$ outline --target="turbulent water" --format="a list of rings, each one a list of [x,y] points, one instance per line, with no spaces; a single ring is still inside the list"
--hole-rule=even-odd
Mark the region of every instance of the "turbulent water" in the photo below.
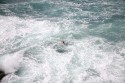
[[[0,83],[125,83],[125,0],[30,0],[26,0],[19,2],[19,0],[15,1],[13,0],[9,1],[5,1],[0,3],[0,70],[4,71],[7,75],[2,79]]]

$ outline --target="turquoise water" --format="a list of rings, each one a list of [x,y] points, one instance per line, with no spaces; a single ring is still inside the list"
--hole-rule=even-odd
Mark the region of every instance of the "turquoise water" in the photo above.
[[[0,63],[0,70],[4,71],[8,75],[2,79],[1,83],[125,83],[125,22],[125,1],[123,0],[62,0],[26,0],[22,1],[16,0],[6,0],[0,2]]]

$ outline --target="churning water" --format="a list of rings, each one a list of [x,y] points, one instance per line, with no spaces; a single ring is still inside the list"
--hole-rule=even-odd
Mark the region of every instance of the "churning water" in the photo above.
[[[125,0],[32,0],[20,2],[16,2],[12,0],[7,2],[6,0],[0,4],[0,70],[4,71],[7,75],[1,80],[1,83],[125,83]]]

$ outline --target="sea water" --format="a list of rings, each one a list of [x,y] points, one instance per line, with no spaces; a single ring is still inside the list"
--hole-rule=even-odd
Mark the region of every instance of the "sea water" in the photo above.
[[[18,0],[6,0],[0,3],[0,70],[4,71],[7,75],[1,80],[1,83],[125,83],[125,0],[22,0],[24,1]]]

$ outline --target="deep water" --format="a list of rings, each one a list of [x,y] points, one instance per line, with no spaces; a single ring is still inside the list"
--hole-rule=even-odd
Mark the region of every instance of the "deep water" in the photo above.
[[[125,0],[21,0],[4,0],[0,2],[0,71],[3,71],[6,75],[1,81],[0,83],[125,83]]]

